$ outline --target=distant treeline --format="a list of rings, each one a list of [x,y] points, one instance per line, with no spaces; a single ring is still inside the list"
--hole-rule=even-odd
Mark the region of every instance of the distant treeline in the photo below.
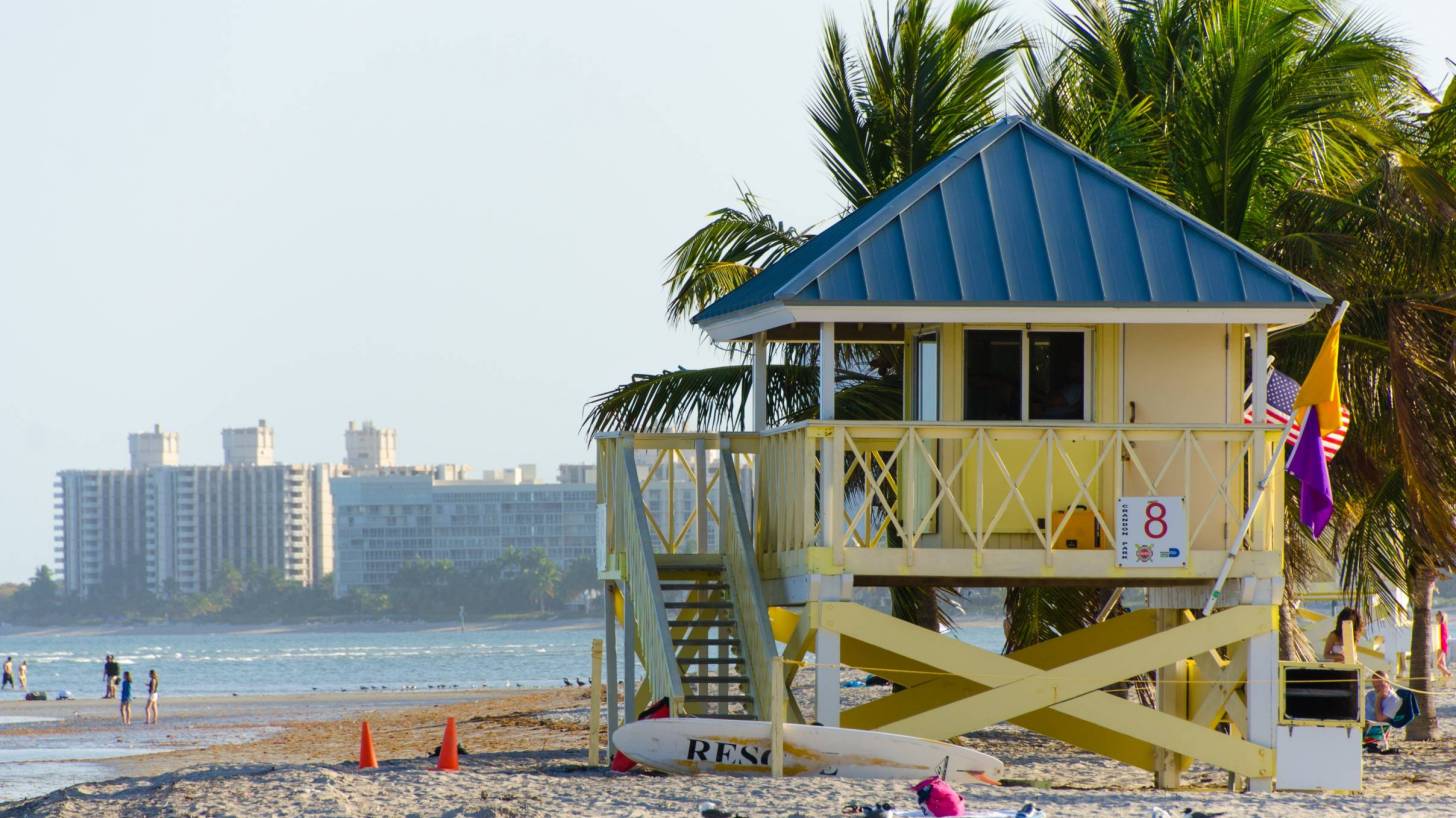
[[[30,625],[174,621],[248,623],[387,618],[436,621],[456,619],[463,608],[466,618],[523,613],[551,613],[597,585],[595,563],[589,558],[577,559],[562,569],[539,548],[526,551],[507,549],[500,557],[469,569],[456,568],[450,561],[419,561],[406,564],[383,591],[359,588],[336,600],[330,575],[311,588],[284,579],[278,570],[224,568],[215,578],[208,593],[189,594],[172,587],[159,594],[148,591],[136,571],[114,571],[88,595],[67,594],[47,566],[40,567],[28,582],[0,585],[0,622]]]

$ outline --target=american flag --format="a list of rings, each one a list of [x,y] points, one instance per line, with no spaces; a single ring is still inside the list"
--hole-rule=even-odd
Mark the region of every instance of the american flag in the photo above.
[[[1298,382],[1276,369],[1271,369],[1268,385],[1267,423],[1282,426],[1289,422],[1294,400],[1301,386]],[[1321,443],[1326,461],[1331,460],[1343,444],[1351,419],[1349,408],[1342,405],[1340,427],[1323,435]],[[1292,446],[1298,442],[1301,433],[1300,424],[1297,420],[1291,428],[1286,442]],[[1253,410],[1250,402],[1245,404],[1244,421],[1247,425],[1253,423]],[[1246,396],[1246,401],[1250,401],[1252,389]]]

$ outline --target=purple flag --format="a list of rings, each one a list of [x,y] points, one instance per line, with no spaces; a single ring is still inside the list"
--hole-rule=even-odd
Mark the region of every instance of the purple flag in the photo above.
[[[1306,413],[1303,432],[1290,457],[1287,471],[1301,481],[1300,520],[1317,539],[1321,534],[1333,513],[1333,497],[1327,464],[1321,445],[1321,437],[1318,412],[1311,408]]]

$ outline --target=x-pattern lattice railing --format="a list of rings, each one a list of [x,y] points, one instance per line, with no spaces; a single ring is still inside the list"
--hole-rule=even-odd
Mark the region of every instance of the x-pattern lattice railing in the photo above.
[[[894,544],[912,550],[930,533],[954,533],[941,541],[979,550],[995,546],[997,535],[1015,534],[1049,552],[1064,534],[1073,517],[1055,514],[1078,506],[1089,509],[1107,542],[1116,541],[1111,514],[1115,498],[1127,494],[1166,494],[1186,497],[1190,542],[1195,543],[1217,527],[1225,545],[1245,511],[1254,458],[1281,456],[1275,427],[1236,425],[1175,426],[1094,424],[1066,426],[813,422],[774,431],[763,437],[758,462],[760,552],[787,551],[814,545],[871,548]],[[1244,546],[1263,547],[1274,535],[1266,505],[1245,537]],[[833,491],[840,508],[827,538],[821,534],[825,491]],[[832,482],[822,480],[822,463],[840,463]]]
[[[725,435],[689,433],[653,433],[629,435],[602,435],[598,437],[599,453],[613,448],[618,440],[630,441],[634,449],[641,488],[641,508],[650,533],[650,546],[654,552],[675,554],[692,541],[698,551],[707,551],[723,526],[720,492],[722,469],[729,461],[722,451],[730,450],[732,468],[745,475],[753,474],[757,447],[751,435]],[[611,484],[611,471],[603,471],[599,479],[605,495],[620,489]],[[598,501],[609,502],[603,495]]]

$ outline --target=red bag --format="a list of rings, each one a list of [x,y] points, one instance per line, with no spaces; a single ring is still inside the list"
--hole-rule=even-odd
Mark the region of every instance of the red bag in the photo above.
[[[650,706],[637,716],[637,720],[665,718],[670,715],[670,706],[668,698],[664,698]],[[617,751],[614,755],[609,768],[614,772],[624,773],[636,767],[638,763],[620,751]]]

